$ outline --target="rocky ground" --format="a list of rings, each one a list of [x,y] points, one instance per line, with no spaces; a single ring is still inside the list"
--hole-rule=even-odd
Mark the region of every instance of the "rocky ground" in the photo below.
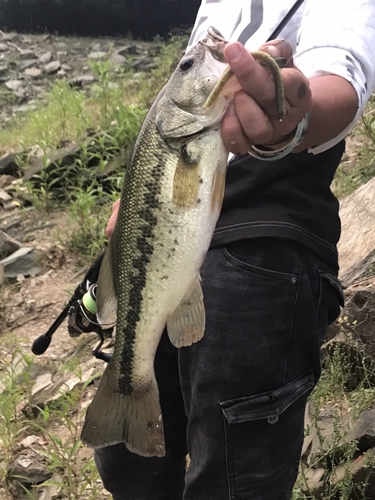
[[[0,32],[0,126],[4,126],[8,121],[19,113],[31,109],[35,109],[35,99],[42,97],[57,78],[66,78],[73,86],[82,87],[89,85],[95,80],[90,68],[89,61],[110,60],[114,66],[132,68],[137,71],[151,69],[154,64],[151,51],[155,49],[155,45],[149,43],[119,38],[91,38],[61,37],[48,34],[44,35],[26,35],[14,33],[4,33]]]
[[[11,163],[0,161],[0,207],[0,321],[2,342],[0,346],[0,381],[1,372],[5,373],[10,363],[22,368],[18,358],[12,360],[12,354],[17,346],[23,353],[31,354],[31,343],[48,329],[68,301],[72,292],[82,279],[86,268],[92,262],[81,262],[59,242],[69,224],[64,213],[55,213],[42,219],[34,209],[21,207],[4,188],[14,179],[5,174],[11,173]],[[36,102],[48,91],[56,80],[65,77],[72,85],[84,88],[95,81],[88,61],[110,60],[117,68],[125,65],[139,71],[153,67],[150,44],[124,39],[105,39],[69,38],[46,35],[35,36],[0,32],[0,128],[24,112],[37,106]],[[35,359],[32,371],[32,399],[34,404],[41,405],[58,398],[62,391],[70,390],[81,382],[72,372],[61,372],[60,365],[71,360],[79,360],[83,381],[103,370],[103,362],[92,357],[91,352],[97,341],[96,334],[88,334],[74,339],[68,336],[66,322],[55,333],[50,347],[43,356]],[[47,442],[39,436],[31,435],[25,440],[23,434],[10,463],[8,478],[10,494],[6,489],[0,489],[0,499],[27,498],[12,476],[23,476],[26,488],[31,483],[40,483],[52,476],[46,469],[46,459],[41,453]],[[54,498],[68,498],[60,488],[50,486],[41,490],[35,498],[47,500]],[[53,432],[61,437],[66,433],[66,426],[53,423]],[[80,404],[80,413],[86,407],[93,389],[89,388]],[[91,454],[91,450],[83,449],[79,454],[79,460],[86,463]],[[98,481],[95,487],[99,489],[99,498],[105,497],[106,493]],[[91,498],[91,488],[80,498]]]
[[[9,176],[12,168],[11,158],[2,159],[0,154],[0,335],[2,339],[0,346],[0,379],[13,362],[16,372],[22,364],[12,356],[17,345],[24,353],[31,354],[31,343],[48,329],[68,301],[72,292],[82,279],[89,262],[81,261],[67,250],[60,238],[70,224],[64,213],[55,213],[43,218],[32,208],[21,207],[7,189],[12,180]],[[156,49],[152,45],[125,39],[112,39],[68,38],[51,35],[26,35],[0,32],[0,127],[24,112],[37,106],[37,100],[44,95],[57,79],[64,77],[73,85],[84,87],[95,81],[89,65],[90,60],[111,60],[116,67],[129,66],[138,71],[153,67],[152,53]],[[96,343],[96,335],[89,334],[76,338],[69,337],[65,322],[54,335],[51,346],[45,354],[35,359],[32,370],[32,400],[34,404],[42,405],[58,398],[62,390],[75,388],[81,382],[74,373],[60,370],[61,365],[70,360],[79,360],[83,381],[103,370],[103,362],[92,357],[91,352]],[[367,347],[366,356],[374,357],[373,326],[375,319],[375,293],[374,278],[368,277],[353,284],[347,289],[348,305],[341,318],[330,331],[330,346],[342,342],[358,361]],[[52,475],[46,471],[46,459],[42,453],[47,441],[39,434],[20,435],[15,454],[11,458],[8,489],[0,489],[0,500],[27,498],[11,477],[24,476],[24,485],[41,482]],[[375,445],[375,429],[371,424],[373,417],[366,414],[347,438],[348,442],[362,443],[353,468],[353,476],[365,468],[362,462],[363,453]],[[309,468],[309,484],[319,498],[325,472],[317,458],[320,438],[312,431],[306,439],[304,450],[306,464],[318,464]],[[58,488],[50,486],[38,492],[38,500],[67,499]],[[360,141],[352,137],[345,160],[349,166],[354,164]],[[324,430],[327,442],[333,433],[336,418],[327,410]],[[80,400],[78,411],[84,410],[92,396],[94,389],[91,385]],[[63,438],[66,428],[55,421],[52,426],[54,432]],[[91,450],[82,449],[78,459],[85,464],[91,455]],[[105,498],[106,493],[97,482],[96,486],[100,492],[98,498]],[[79,498],[91,498],[89,492]],[[348,336],[355,340],[354,344],[348,340]],[[64,472],[56,468],[56,475]]]

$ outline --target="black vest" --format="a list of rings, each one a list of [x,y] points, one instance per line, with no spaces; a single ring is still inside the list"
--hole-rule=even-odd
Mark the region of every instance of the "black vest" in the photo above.
[[[316,155],[304,151],[297,154],[290,154],[280,160],[270,162],[258,160],[248,155],[234,158],[228,165],[226,181],[226,190],[221,214],[214,235],[211,246],[216,247],[241,239],[259,237],[280,237],[295,240],[307,246],[332,265],[338,267],[338,259],[336,246],[340,235],[340,221],[338,213],[339,204],[330,188],[332,180],[345,148],[345,142],[342,141],[329,150]]]

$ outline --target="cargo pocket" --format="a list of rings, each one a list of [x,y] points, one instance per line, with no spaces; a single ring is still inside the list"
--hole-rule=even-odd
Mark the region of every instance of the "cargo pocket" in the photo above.
[[[326,271],[318,269],[317,272],[319,276],[319,295],[317,307],[317,315],[319,331],[319,337],[320,345],[324,343],[327,327],[340,315],[340,306],[344,307],[344,293],[340,281],[332,274]]]
[[[304,433],[304,413],[306,400],[314,385],[313,372],[309,370],[294,380],[275,390],[257,395],[224,401],[220,403],[224,417],[224,421],[226,436],[226,450],[227,470],[231,499],[248,500],[250,492],[255,498],[262,498],[268,490],[267,498],[273,498],[272,494],[282,491],[289,485],[295,472],[295,464],[299,459]]]

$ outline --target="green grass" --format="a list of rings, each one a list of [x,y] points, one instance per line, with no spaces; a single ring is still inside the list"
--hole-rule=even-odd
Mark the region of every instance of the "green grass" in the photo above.
[[[123,176],[134,143],[147,110],[180,58],[186,41],[186,37],[173,37],[167,42],[157,39],[154,46],[158,49],[155,58],[156,68],[150,72],[134,74],[130,71],[115,71],[110,62],[90,62],[95,82],[88,91],[74,89],[66,81],[57,81],[43,101],[39,103],[37,110],[27,112],[0,131],[0,155],[9,152],[25,152],[17,157],[21,172],[27,172],[31,162],[38,156],[44,165],[43,169],[17,188],[23,190],[23,197],[40,212],[49,213],[57,208],[67,210],[71,220],[71,231],[68,237],[64,236],[64,243],[72,250],[84,256],[95,256],[105,244],[104,227],[110,213],[110,206],[120,195]],[[60,148],[62,144],[77,144],[79,151],[75,160],[67,165],[60,161],[50,163],[51,153]]]
[[[146,112],[152,101],[166,81],[181,55],[186,39],[176,37],[166,42],[156,40],[159,52],[155,57],[157,66],[151,73],[135,75],[129,70],[116,73],[109,63],[91,63],[96,80],[90,91],[73,89],[64,81],[57,82],[35,111],[26,112],[0,130],[0,155],[12,151],[29,151],[19,157],[19,167],[25,173],[37,149],[45,168],[22,186],[27,189],[28,202],[45,216],[56,209],[66,211],[70,220],[70,232],[59,236],[64,245],[78,255],[84,257],[97,255],[106,242],[104,231],[113,201],[119,196],[124,172],[135,139]],[[47,444],[41,451],[49,470],[60,473],[57,481],[61,490],[60,499],[84,498],[90,500],[102,498],[97,483],[98,476],[92,459],[82,461],[79,431],[83,415],[82,404],[89,381],[82,380],[77,390],[62,394],[57,402],[40,408],[38,419],[30,420],[20,412],[20,407],[33,403],[31,393],[31,376],[34,360],[14,348],[11,360],[3,362],[0,380],[6,389],[0,393],[0,481],[6,489],[8,470],[22,436],[33,433],[43,436]],[[326,470],[320,498],[324,500],[336,499],[349,500],[354,491],[350,467],[356,454],[355,445],[342,443],[347,430],[341,419],[342,410],[349,411],[354,421],[364,409],[375,407],[374,377],[371,366],[366,363],[359,367],[361,374],[359,384],[355,380],[357,375],[344,352],[337,347],[326,360],[322,377],[310,400],[313,408],[313,425],[319,437],[319,420],[328,407],[334,414],[334,432],[329,444],[322,435],[321,443],[324,450],[318,464],[303,465],[294,492],[293,500],[312,499],[314,494],[308,491],[306,475],[313,465],[320,465]],[[363,144],[351,163],[340,166],[335,177],[334,190],[338,197],[345,196],[375,175],[375,100],[371,99],[362,122],[356,128],[354,134]],[[71,141],[79,146],[80,152],[71,164],[49,164],[50,153],[61,146],[61,141]],[[0,103],[10,103],[12,98],[10,93],[1,91]],[[38,498],[39,488],[32,488],[26,492],[28,498]],[[364,498],[365,481],[357,487],[357,498]],[[66,368],[82,378],[79,368],[75,365]],[[65,429],[64,436],[56,432],[56,424]],[[336,481],[337,466],[341,467],[342,478]],[[373,462],[369,456],[369,471]]]
[[[333,190],[336,196],[340,199],[350,194],[362,185],[369,181],[375,174],[375,97],[373,96],[368,103],[364,114],[352,133],[354,140],[362,146],[356,150],[353,160],[347,163],[343,163],[338,167],[333,184]]]

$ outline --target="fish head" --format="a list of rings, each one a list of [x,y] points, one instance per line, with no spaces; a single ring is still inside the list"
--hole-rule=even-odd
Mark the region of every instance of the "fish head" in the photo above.
[[[229,96],[219,96],[216,100],[214,105],[209,108],[205,106],[208,97],[228,66],[223,55],[224,48],[228,43],[218,31],[211,27],[208,31],[207,36],[188,51],[183,57],[164,88],[156,105],[155,122],[160,134],[167,139],[184,137],[195,134],[204,129],[217,125],[222,119],[230,101]]]

